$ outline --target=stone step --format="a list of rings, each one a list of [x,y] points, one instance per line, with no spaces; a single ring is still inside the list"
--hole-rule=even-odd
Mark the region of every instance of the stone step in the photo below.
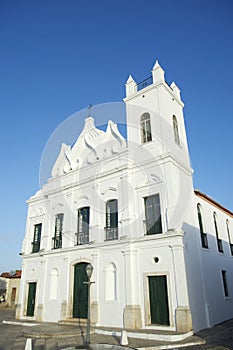
[[[192,336],[194,332],[191,332],[193,331],[181,333],[183,332],[178,332],[171,330],[160,330],[152,329],[146,328],[148,329],[125,329],[126,332],[128,337],[138,339],[146,339],[159,341],[163,341],[174,342],[181,341]],[[96,327],[95,332],[96,334],[107,335],[116,336],[120,337],[122,333],[122,329],[118,328],[100,327]]]
[[[87,320],[83,319],[79,320],[81,319],[75,318],[67,318],[66,320],[62,320],[58,322],[58,324],[69,325],[73,325],[82,328],[86,329],[87,324]],[[91,327],[93,327],[96,325],[92,323],[91,322]]]

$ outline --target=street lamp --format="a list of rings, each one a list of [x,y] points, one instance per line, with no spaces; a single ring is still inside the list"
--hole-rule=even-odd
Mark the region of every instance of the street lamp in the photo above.
[[[82,282],[85,284],[87,284],[88,288],[88,303],[87,316],[87,320],[86,337],[86,345],[88,346],[90,343],[90,287],[92,283],[96,283],[95,282],[91,282],[90,279],[92,275],[94,267],[90,264],[87,264],[86,268],[86,272],[88,280],[87,282]]]

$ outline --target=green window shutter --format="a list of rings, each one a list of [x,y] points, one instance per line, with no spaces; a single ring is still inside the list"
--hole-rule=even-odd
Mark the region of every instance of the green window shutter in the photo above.
[[[39,252],[40,248],[41,234],[42,228],[42,224],[40,223],[41,224],[36,224],[34,227],[34,233],[32,245],[32,253],[36,253]]]
[[[147,234],[151,234],[162,233],[162,226],[161,215],[160,202],[159,193],[155,195],[149,196],[144,199],[145,203],[145,208],[146,226]]]

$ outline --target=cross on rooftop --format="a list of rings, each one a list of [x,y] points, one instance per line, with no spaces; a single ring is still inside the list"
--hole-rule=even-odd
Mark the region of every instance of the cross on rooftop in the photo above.
[[[89,104],[88,108],[87,106],[88,112],[88,116],[89,118],[91,114],[91,110],[93,106],[92,104]]]

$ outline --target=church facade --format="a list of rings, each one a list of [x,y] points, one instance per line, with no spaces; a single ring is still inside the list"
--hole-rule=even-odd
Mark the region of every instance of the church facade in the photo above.
[[[183,103],[176,83],[167,84],[161,67],[157,61],[152,70],[152,76],[138,85],[130,75],[127,81],[125,98],[127,141],[120,133],[116,122],[109,121],[105,131],[98,129],[91,115],[87,117],[82,132],[73,146],[62,144],[60,153],[53,167],[51,177],[41,190],[28,200],[28,212],[25,235],[21,252],[23,261],[20,295],[16,313],[17,318],[43,321],[87,320],[87,287],[83,282],[87,281],[85,269],[88,263],[93,266],[91,293],[91,322],[97,327],[113,327],[121,329],[158,329],[185,332],[196,331],[213,325],[233,317],[233,226],[232,221],[233,213],[199,191],[194,191],[183,112]]]

